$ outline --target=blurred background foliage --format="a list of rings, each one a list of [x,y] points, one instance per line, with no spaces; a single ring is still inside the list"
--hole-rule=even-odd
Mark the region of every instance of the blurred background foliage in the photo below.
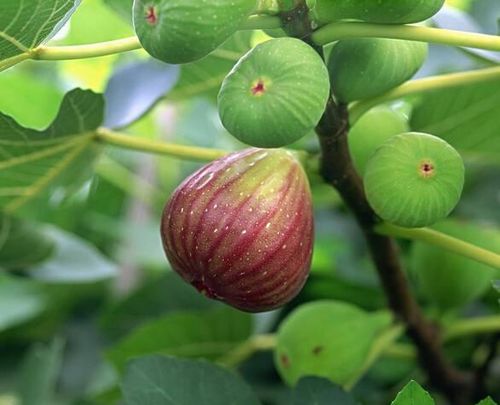
[[[271,333],[286,314],[298,304],[319,299],[333,299],[350,303],[369,311],[383,309],[385,301],[356,225],[343,207],[336,193],[311,175],[317,228],[312,274],[301,296],[281,311],[251,316],[239,313],[203,298],[170,271],[161,246],[158,222],[163,205],[174,188],[200,164],[107,147],[97,160],[94,174],[71,195],[56,194],[23,212],[20,218],[1,217],[0,231],[0,405],[24,405],[115,404],[120,398],[118,383],[127,357],[160,352],[185,357],[202,357],[218,360],[254,333]],[[65,93],[77,86],[106,94],[105,124],[136,136],[170,142],[231,150],[244,147],[226,133],[218,118],[215,102],[219,84],[238,58],[254,44],[266,37],[263,33],[237,33],[221,50],[200,61],[180,67],[156,63],[141,51],[86,60],[51,62],[25,62],[0,74],[0,110],[25,127],[45,129],[54,118]],[[480,87],[442,91],[407,100],[402,109],[409,115],[411,128],[441,135],[460,150],[466,159],[468,176],[464,198],[454,214],[455,218],[487,225],[500,234],[500,135],[497,122],[500,112],[500,82]],[[53,45],[79,44],[109,40],[133,35],[128,9],[130,1],[84,0],[65,27],[49,42]],[[388,404],[407,379],[421,377],[411,353],[394,352],[381,357],[353,388],[356,396],[366,404]],[[454,0],[434,21],[439,26],[497,34],[500,5],[498,0]],[[289,391],[277,375],[269,351],[254,355],[239,368],[266,405],[287,404]],[[419,73],[419,77],[498,64],[497,55],[432,45],[429,60]],[[428,315],[449,322],[461,316],[498,314],[498,293],[489,287],[479,299],[445,313],[420,293]],[[446,346],[451,357],[464,367],[482,356],[487,342],[480,337],[459,339]],[[312,134],[293,146],[314,151],[319,148]],[[478,114],[456,116],[474,101],[483,108]],[[500,361],[493,368],[493,378],[500,382]],[[407,258],[412,246],[407,241],[400,246]]]

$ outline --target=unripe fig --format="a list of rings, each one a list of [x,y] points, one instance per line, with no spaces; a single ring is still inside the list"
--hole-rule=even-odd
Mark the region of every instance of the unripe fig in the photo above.
[[[299,139],[310,132],[321,119],[329,94],[329,82],[327,69],[318,54],[308,45],[298,39],[290,38],[277,38],[260,44],[248,52],[235,66],[223,82],[218,98],[219,113],[223,124],[230,133],[243,142],[253,146],[264,147],[275,147],[287,145]]]
[[[388,312],[367,313],[353,305],[341,302],[323,300],[302,305],[292,312],[281,324],[278,331],[277,344],[275,352],[275,363],[281,377],[290,385],[295,385],[300,378],[307,376],[318,376],[327,378],[340,385],[345,385],[357,378],[365,370],[364,366],[368,355],[378,334],[391,323],[391,318]]]
[[[407,117],[401,112],[397,111],[390,107],[381,105],[373,108],[362,116],[355,124],[350,131],[348,137],[349,148],[353,161],[358,172],[363,175],[368,161],[377,148],[386,140],[395,135],[408,132],[409,128]]]
[[[455,149],[443,140],[431,135],[420,133],[406,133],[394,136],[382,144],[370,159],[367,165],[364,178],[365,188],[367,198],[374,211],[385,221],[404,227],[420,227],[433,224],[447,216],[458,203],[464,185],[464,165],[461,157]]]
[[[443,309],[447,309],[459,307],[469,303],[483,294],[491,287],[491,283],[497,273],[495,269],[454,253],[445,251],[435,246],[421,242],[415,242],[411,254],[411,267],[419,283],[419,288],[427,298]],[[433,229],[491,251],[500,254],[500,233],[495,229],[468,223],[448,220],[435,225]]]
[[[355,0],[315,0],[311,13],[316,23],[322,25],[339,20],[347,19],[350,20],[358,20],[372,23],[393,24],[402,24],[413,23],[423,21],[431,17],[441,9],[446,0]]]
[[[199,59],[207,55],[214,50],[233,34],[241,25],[256,6],[256,0],[134,0],[134,27],[141,44],[148,53],[154,57],[167,63],[178,64],[191,62]]]
[[[313,221],[311,197],[307,179],[302,167],[291,152],[280,150],[247,149],[224,157],[205,166],[185,180],[175,191],[166,206],[162,218],[161,233],[166,254],[173,268],[181,277],[207,296],[245,311],[256,312],[274,309],[290,301],[301,289],[308,275],[313,247]]]
[[[363,38],[361,39],[349,39],[340,41],[333,46],[328,62],[328,70],[333,91],[338,100],[345,103],[375,96],[385,92],[407,81],[415,74],[425,61],[428,47],[426,43],[393,39],[373,38]]]

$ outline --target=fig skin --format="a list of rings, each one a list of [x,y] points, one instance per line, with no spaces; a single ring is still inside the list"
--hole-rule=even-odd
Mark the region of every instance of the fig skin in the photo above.
[[[208,297],[222,301],[243,311],[260,312],[277,308],[287,303],[299,293],[309,274],[313,244],[313,219],[311,195],[306,174],[292,152],[281,150],[246,149],[226,156],[203,167],[185,180],[175,191],[166,205],[161,222],[161,233],[165,252],[173,268],[182,278]]]
[[[256,7],[256,0],[134,0],[134,28],[143,48],[152,56],[166,63],[179,64],[193,62],[206,56],[217,48],[232,35],[237,31],[240,26]]]

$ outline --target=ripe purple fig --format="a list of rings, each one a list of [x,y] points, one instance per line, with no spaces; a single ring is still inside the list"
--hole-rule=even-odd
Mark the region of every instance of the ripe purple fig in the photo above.
[[[203,167],[185,180],[175,191],[166,206],[162,217],[161,232],[165,252],[173,268],[184,279],[208,297],[219,300],[244,311],[255,312],[267,311],[283,305],[296,296],[304,284],[309,272],[313,245],[313,219],[311,198],[307,177],[293,153],[277,149],[257,149],[253,148],[230,154]]]

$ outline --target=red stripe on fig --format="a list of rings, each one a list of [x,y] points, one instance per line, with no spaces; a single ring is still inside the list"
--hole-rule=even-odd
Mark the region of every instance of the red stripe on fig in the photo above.
[[[175,191],[166,206],[162,217],[161,232],[165,252],[173,268],[181,277],[207,296],[224,302],[244,311],[257,312],[270,310],[284,305],[297,295],[309,274],[313,245],[313,218],[311,197],[307,178],[301,166],[292,153],[277,149],[247,149],[224,157],[205,166],[186,179]]]

